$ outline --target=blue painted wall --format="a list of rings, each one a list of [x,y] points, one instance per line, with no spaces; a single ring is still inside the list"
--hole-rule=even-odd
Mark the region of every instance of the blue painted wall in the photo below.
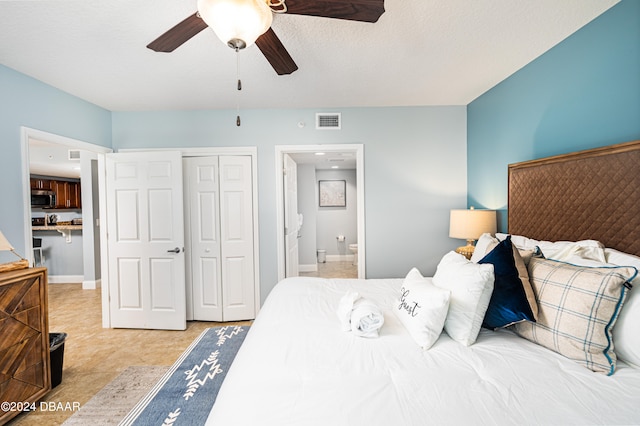
[[[640,139],[640,1],[624,0],[552,49],[468,105],[468,204],[480,207],[507,209],[507,165],[511,163]],[[500,216],[500,230],[507,231],[506,209]]]
[[[113,149],[225,146],[258,146],[258,173],[261,283],[263,300],[277,281],[275,177],[275,146],[303,144],[364,144],[367,278],[404,277],[413,266],[431,276],[443,254],[462,243],[448,237],[449,209],[464,207],[467,198],[466,181],[466,107],[348,108],[342,109],[342,130],[315,130],[315,113],[327,109],[265,110],[241,110],[242,127],[235,126],[235,110],[144,112],[113,112]],[[307,124],[302,129],[297,124],[302,121]]]
[[[0,182],[3,182],[0,191],[0,229],[20,254],[25,254],[24,239],[24,206],[22,180],[21,127],[23,126],[107,147],[111,147],[111,113],[106,110],[4,66],[0,65]],[[17,260],[15,259],[0,257],[0,261]]]

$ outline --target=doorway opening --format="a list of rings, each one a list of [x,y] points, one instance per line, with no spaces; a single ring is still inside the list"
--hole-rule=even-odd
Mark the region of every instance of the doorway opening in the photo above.
[[[95,289],[100,287],[100,237],[99,228],[97,156],[111,151],[111,149],[58,135],[29,128],[23,126],[21,134],[23,172],[24,228],[26,257],[33,266],[35,259],[49,268],[49,282],[82,282],[83,289]],[[40,176],[43,181],[55,182],[56,186],[64,183],[70,198],[77,197],[76,203],[71,206],[58,205],[51,209],[31,208],[32,175]],[[43,226],[34,227],[33,223],[46,225],[57,225],[43,230]],[[39,245],[38,250],[34,252],[34,245]],[[76,188],[74,195],[70,188]],[[65,260],[69,255],[72,260]],[[71,269],[65,269],[71,265]]]
[[[286,145],[276,146],[276,190],[278,279],[303,275],[323,276],[323,270],[330,276],[340,276],[340,268],[356,270],[358,278],[365,278],[366,271],[364,203],[364,148],[362,144],[343,145]],[[321,202],[321,191],[333,201]]]

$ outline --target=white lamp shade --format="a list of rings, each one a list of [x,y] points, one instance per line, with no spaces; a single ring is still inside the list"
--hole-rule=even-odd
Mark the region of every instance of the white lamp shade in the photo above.
[[[0,231],[0,251],[13,251],[14,249],[4,235]]]
[[[198,0],[197,5],[198,12],[207,25],[212,28],[218,37],[223,43],[227,44],[234,39],[239,39],[245,42],[246,48],[255,43],[256,39],[263,34],[270,28],[273,18],[271,9],[267,5],[265,0]]]
[[[496,212],[493,210],[478,210],[472,209],[468,210],[459,209],[461,210],[451,210],[450,215],[450,227],[449,236],[453,238],[471,240],[476,240],[484,233],[489,233],[493,234],[497,231],[496,218]]]

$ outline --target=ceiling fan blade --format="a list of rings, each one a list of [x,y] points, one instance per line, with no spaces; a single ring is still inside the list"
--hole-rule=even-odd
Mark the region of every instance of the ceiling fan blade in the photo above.
[[[167,31],[151,43],[146,47],[157,52],[171,52],[209,26],[199,17],[197,12],[185,19]]]
[[[384,12],[384,0],[285,0],[286,9],[288,14],[308,15],[313,16],[333,18],[369,22],[376,22]]]
[[[283,75],[290,74],[297,70],[298,68],[286,49],[271,27],[270,29],[258,38],[255,43],[272,66],[278,75]]]

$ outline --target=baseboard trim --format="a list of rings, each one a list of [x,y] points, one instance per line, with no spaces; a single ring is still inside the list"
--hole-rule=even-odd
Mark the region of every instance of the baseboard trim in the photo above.
[[[305,265],[300,264],[298,267],[299,272],[317,272],[318,268],[317,264],[303,264]]]
[[[48,280],[49,284],[70,283],[84,283],[84,275],[49,275]]]
[[[326,255],[326,261],[329,262],[333,262],[344,261],[353,262],[354,258],[354,255],[350,254],[352,255]]]
[[[87,280],[82,282],[82,288],[85,290],[95,290],[101,288],[101,279],[96,279],[98,280]]]

